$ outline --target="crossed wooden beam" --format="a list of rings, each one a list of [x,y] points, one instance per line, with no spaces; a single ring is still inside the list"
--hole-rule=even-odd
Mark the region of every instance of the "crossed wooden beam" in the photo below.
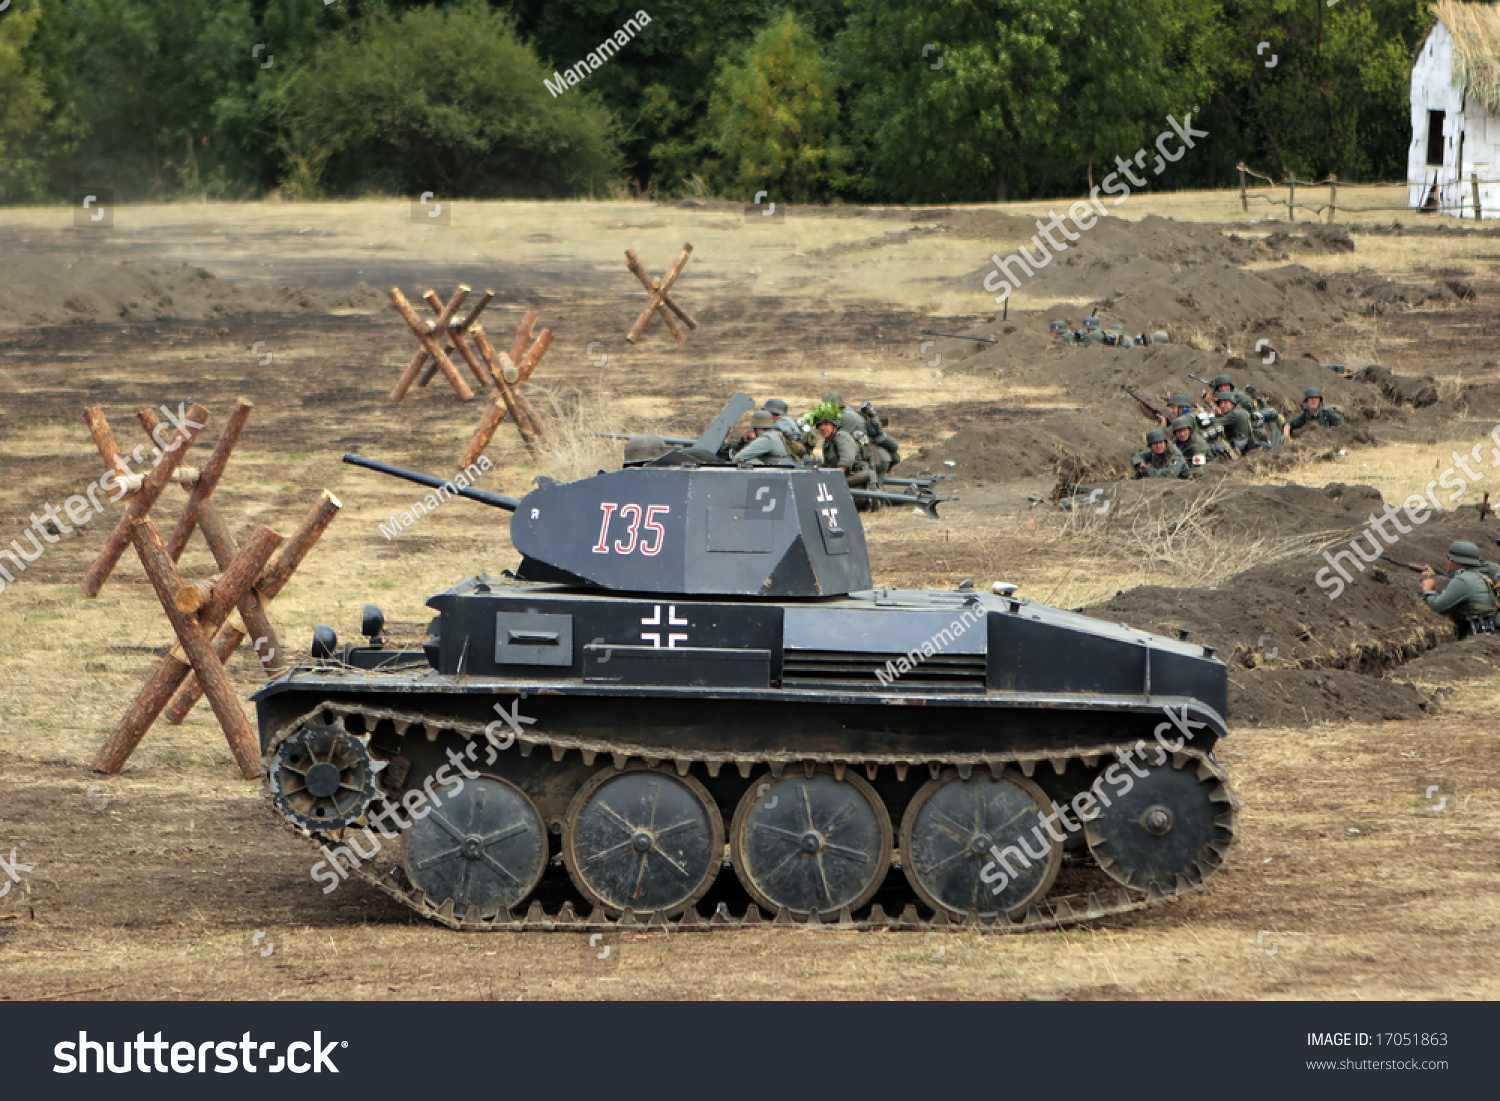
[[[422,296],[435,318],[421,319],[398,287],[390,289],[391,300],[421,345],[388,395],[392,401],[401,401],[413,385],[424,386],[441,370],[464,402],[473,399],[474,393],[447,353],[457,351],[489,399],[477,427],[459,462],[466,467],[477,460],[507,415],[515,424],[527,449],[535,455],[542,432],[540,419],[520,389],[552,343],[552,332],[545,328],[533,337],[537,312],[526,310],[508,354],[495,350],[477,319],[495,295],[488,289],[461,319],[460,314],[472,289],[462,284],[445,304],[430,288]]]
[[[281,589],[342,506],[327,490],[288,540],[262,525],[239,547],[211,497],[253,406],[241,398],[203,468],[196,472],[180,464],[199,433],[188,424],[179,430],[178,446],[160,454],[153,468],[143,476],[130,473],[99,405],[87,409],[85,419],[101,455],[134,497],[81,584],[86,594],[94,597],[114,568],[126,542],[133,544],[179,641],[157,667],[96,754],[95,771],[117,774],[164,709],[170,722],[181,723],[200,695],[206,694],[244,778],[253,780],[260,772],[259,745],[223,666],[250,631],[255,637],[254,647],[268,676],[286,671],[287,662],[264,607]],[[194,528],[201,530],[220,571],[207,581],[184,583],[175,566]],[[190,488],[189,504],[173,528],[171,540],[164,540],[148,513],[172,480]],[[138,418],[151,436],[157,438],[158,418],[148,409]],[[207,426],[210,414],[195,402],[185,419]]]
[[[662,280],[656,280],[645,271],[632,250],[625,251],[627,267],[640,281],[650,294],[650,301],[626,334],[627,341],[635,343],[654,314],[659,314],[671,334],[680,345],[686,339],[674,321],[673,314],[694,331],[700,326],[669,294],[670,289],[685,268],[693,249],[692,243],[687,243]]]

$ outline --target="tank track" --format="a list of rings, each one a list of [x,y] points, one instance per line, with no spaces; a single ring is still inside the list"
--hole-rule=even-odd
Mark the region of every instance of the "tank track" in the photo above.
[[[983,917],[972,911],[958,921],[941,908],[924,920],[915,902],[908,902],[899,914],[890,914],[878,902],[866,905],[857,919],[847,906],[835,918],[793,915],[785,909],[770,917],[752,900],[738,917],[721,901],[707,913],[696,904],[674,919],[659,911],[645,917],[628,910],[616,918],[595,907],[582,915],[571,899],[549,909],[534,899],[524,914],[484,920],[471,908],[466,915],[455,914],[452,898],[438,905],[408,881],[399,860],[377,871],[365,863],[354,867],[335,857],[340,869],[401,903],[419,916],[458,931],[555,931],[559,932],[688,931],[809,925],[856,931],[974,931],[987,934],[1018,934],[1057,929],[1142,910],[1201,890],[1213,867],[1191,880],[1180,875],[1171,891],[1153,884],[1145,892],[1120,886],[1074,894],[1051,894],[1027,906],[1022,914]],[[928,768],[935,779],[944,768],[955,768],[965,780],[977,768],[989,769],[996,778],[1007,765],[1019,769],[1028,780],[1044,762],[1061,776],[1071,760],[1089,765],[1135,746],[1134,741],[1045,754],[955,754],[941,759],[806,751],[752,757],[676,749],[653,754],[651,747],[527,731],[515,735],[515,747],[524,757],[544,748],[559,762],[570,752],[580,753],[586,766],[600,757],[610,757],[618,771],[635,759],[653,767],[670,761],[684,777],[693,764],[705,764],[714,776],[726,763],[735,766],[746,780],[760,767],[779,778],[788,767],[830,764],[840,778],[846,768],[863,768],[872,779],[879,768],[894,767],[902,779],[910,768]],[[414,726],[482,740],[487,724],[434,715],[328,701],[277,729],[263,756],[262,781],[269,801],[269,764],[281,743],[311,719],[321,716],[342,723],[356,716],[364,733],[354,735],[367,744],[378,722],[391,722],[400,735]],[[1194,765],[1200,780],[1215,779],[1224,791],[1229,836],[1219,850],[1220,858],[1232,842],[1234,822],[1239,806],[1225,775],[1211,755],[1186,747],[1171,756],[1174,769]],[[356,825],[329,832],[311,832],[276,814],[283,826],[316,845],[336,844],[360,828]]]

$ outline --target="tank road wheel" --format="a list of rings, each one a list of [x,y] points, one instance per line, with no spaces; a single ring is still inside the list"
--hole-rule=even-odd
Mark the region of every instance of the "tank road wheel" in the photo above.
[[[916,893],[932,908],[962,915],[975,910],[982,918],[1021,910],[1045,894],[1055,881],[1061,863],[1062,845],[1054,841],[1040,820],[1052,808],[1038,785],[1016,773],[1006,772],[1000,780],[975,775],[965,781],[952,769],[923,785],[909,804],[900,831],[904,873]],[[982,874],[987,866],[994,867],[987,878]]]
[[[489,918],[515,908],[536,888],[548,861],[547,833],[542,818],[524,792],[507,781],[485,776],[466,782],[402,834],[403,864],[409,880],[439,906],[451,898],[456,916],[463,918],[472,906],[481,917]]]
[[[697,780],[654,768],[636,767],[618,771],[606,768],[589,779],[575,796],[568,811],[563,848],[564,860],[575,887],[593,904],[615,915],[628,910],[647,915],[660,910],[669,917],[680,915],[708,891],[724,857],[723,821],[714,800]]]
[[[794,915],[834,915],[844,908],[856,909],[869,901],[884,880],[892,854],[892,830],[889,815],[871,785],[850,771],[841,780],[821,769],[810,776],[788,774],[778,781],[767,777],[751,786],[738,804],[731,830],[732,860],[742,884],[758,904],[775,913],[784,907]]]
[[[1096,861],[1110,876],[1128,888],[1150,892],[1154,888],[1168,895],[1200,883],[1221,864],[1233,836],[1235,802],[1226,785],[1208,762],[1182,755],[1176,761],[1149,768],[1146,777],[1133,776],[1134,784],[1123,796],[1112,796],[1110,806],[1098,809],[1097,816],[1085,824],[1085,836]]]
[[[363,742],[345,730],[340,720],[332,724],[310,723],[280,743],[267,765],[267,784],[274,806],[291,824],[310,831],[331,831],[350,825],[364,815],[375,795],[372,761]]]

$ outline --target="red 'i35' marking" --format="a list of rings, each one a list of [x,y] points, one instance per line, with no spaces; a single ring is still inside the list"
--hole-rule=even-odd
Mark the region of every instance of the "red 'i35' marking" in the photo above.
[[[627,555],[633,552],[636,547],[642,516],[642,510],[640,505],[635,503],[627,503],[620,508],[620,515],[623,520],[629,513],[633,518],[627,531],[628,539],[627,543],[616,540],[614,544],[614,549],[618,554]]]
[[[611,516],[618,504],[610,502],[605,502],[600,504],[603,517],[598,542],[592,549],[594,553],[608,554],[609,550],[607,539],[608,529]]]

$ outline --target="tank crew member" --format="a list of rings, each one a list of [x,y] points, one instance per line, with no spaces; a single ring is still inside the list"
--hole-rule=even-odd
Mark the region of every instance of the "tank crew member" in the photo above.
[[[1287,425],[1288,431],[1292,433],[1310,423],[1315,422],[1325,427],[1339,426],[1344,423],[1342,415],[1338,411],[1324,405],[1321,390],[1317,387],[1310,387],[1305,390],[1301,411]]]
[[[1222,389],[1213,397],[1217,413],[1214,424],[1221,428],[1227,442],[1243,454],[1260,446],[1254,438],[1253,430],[1249,414],[1239,406],[1230,390]]]
[[[865,431],[872,447],[872,454],[878,474],[882,478],[900,462],[899,443],[884,430],[889,418],[881,416],[871,403],[866,401],[861,406],[859,411],[865,423]]]
[[[838,468],[844,472],[849,485],[853,487],[866,487],[872,482],[872,475],[868,465],[860,459],[858,445],[851,434],[840,427],[841,415],[840,407],[830,402],[821,402],[810,411],[807,418],[813,425],[817,434],[822,440],[820,467],[829,469]]]
[[[1159,427],[1148,431],[1146,435],[1147,448],[1133,456],[1132,464],[1137,478],[1188,477],[1189,467],[1181,454],[1170,448],[1167,434]]]
[[[1191,415],[1183,415],[1174,419],[1170,424],[1170,429],[1175,442],[1175,447],[1189,465],[1194,468],[1202,467],[1213,460],[1214,456],[1208,444],[1197,431],[1197,424]]]
[[[1423,599],[1431,610],[1448,615],[1454,622],[1460,640],[1480,633],[1491,633],[1495,630],[1494,620],[1497,604],[1490,583],[1480,568],[1483,563],[1475,544],[1457,540],[1447,549],[1447,565],[1451,572],[1451,578],[1442,593],[1436,592],[1436,577],[1424,574],[1421,584]]]
[[[791,465],[792,458],[784,437],[775,427],[776,418],[768,411],[762,409],[753,412],[750,417],[752,438],[746,445],[732,455],[732,460],[737,463],[755,463],[761,465]]]

